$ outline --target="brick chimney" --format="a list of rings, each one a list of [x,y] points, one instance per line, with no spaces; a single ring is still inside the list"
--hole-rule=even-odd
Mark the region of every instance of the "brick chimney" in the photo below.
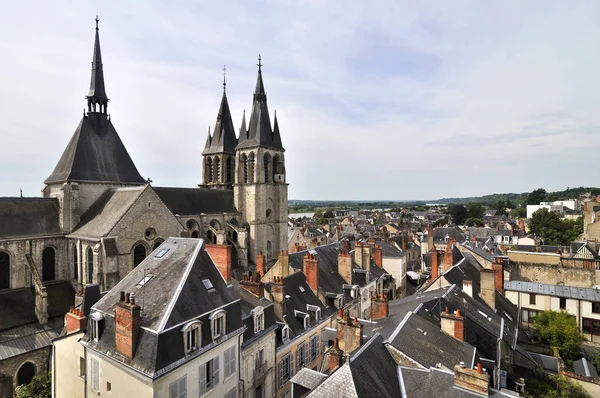
[[[251,271],[247,272],[249,273],[244,274],[243,280],[240,282],[240,286],[251,293],[258,297],[264,297],[264,288],[263,284],[260,279],[261,275],[257,273],[253,275]]]
[[[375,244],[372,250],[372,253],[373,261],[378,267],[383,268],[382,248],[379,244]]]
[[[526,234],[526,230],[524,220],[520,220],[519,223],[519,227],[521,231],[524,235]]]
[[[300,246],[298,242],[297,242],[293,244],[292,249],[292,253],[295,253],[300,251]]]
[[[484,268],[480,270],[480,287],[481,295],[484,301],[489,305],[491,309],[495,310],[495,279],[496,271],[489,269]]]
[[[345,352],[352,352],[363,344],[363,325],[358,321],[356,317],[354,319],[349,316],[348,310],[339,309],[337,323],[336,338],[339,342],[339,348]]]
[[[371,320],[375,320],[382,319],[388,317],[389,311],[389,307],[388,300],[384,294],[378,295],[375,293],[371,299]]]
[[[371,263],[372,250],[372,246],[368,244],[364,244],[362,248],[362,268],[368,271],[370,271]]]
[[[434,245],[430,251],[431,255],[431,263],[430,261],[431,267],[431,279],[432,281],[438,278],[439,274],[438,265],[438,254],[437,249]]]
[[[339,342],[337,338],[335,338],[333,347],[329,350],[329,366],[330,374],[335,370],[343,365],[345,360],[344,352],[339,348]]]
[[[455,313],[448,313],[448,307],[446,307],[445,312],[441,312],[441,330],[448,335],[460,341],[464,341],[464,317],[461,315],[460,310],[455,311]]]
[[[467,368],[457,365],[454,368],[454,382],[455,386],[463,388],[476,393],[482,394],[485,396],[489,396],[489,375],[483,373],[482,367],[481,363],[477,363],[477,370]]]
[[[274,266],[275,270],[274,275],[281,276],[279,277],[284,277],[288,275],[289,273],[289,255],[287,251],[288,250],[281,250],[281,251],[278,257],[278,261],[276,265]]]
[[[205,244],[206,249],[211,258],[219,270],[221,274],[225,280],[228,285],[231,280],[231,246],[227,245],[209,244]]]
[[[492,267],[495,273],[495,289],[501,293],[502,295],[503,293],[503,284],[504,280],[503,268],[502,259],[497,258],[496,260],[500,260],[492,264]]]
[[[363,264],[363,245],[361,242],[357,241],[355,243],[354,249],[354,253],[355,261],[356,263],[359,267],[364,269]]]
[[[448,240],[443,260],[443,272],[447,271],[448,270],[452,267],[453,263],[453,257],[452,250],[454,242],[454,238],[450,237]]]
[[[338,273],[340,274],[347,284],[352,284],[352,258],[348,251],[344,248],[338,253]]]
[[[283,316],[285,313],[285,291],[283,282],[283,278],[279,276],[275,276],[271,285],[271,294],[274,307],[275,316],[280,320],[284,320]]]
[[[405,236],[402,236],[401,239],[401,248],[404,252],[406,249],[406,245],[407,247],[406,240],[407,240]]]
[[[69,313],[68,312],[65,316],[66,330],[67,334],[85,329],[87,324],[87,317],[83,315],[83,314],[79,309],[75,309],[75,307],[71,305]]]
[[[315,294],[319,293],[318,292],[319,281],[318,272],[318,261],[316,256],[307,252],[303,259],[303,271],[306,277],[307,282]]]
[[[115,307],[115,334],[116,350],[127,358],[132,359],[135,353],[141,320],[141,310],[140,306],[135,304],[135,299],[128,294],[121,292],[120,296],[120,300]]]
[[[428,235],[428,247],[430,251],[433,246],[434,246],[433,238],[434,232],[432,227],[430,227],[427,229]]]
[[[261,277],[265,275],[265,256],[264,256],[262,251],[260,251],[256,256],[256,271]]]

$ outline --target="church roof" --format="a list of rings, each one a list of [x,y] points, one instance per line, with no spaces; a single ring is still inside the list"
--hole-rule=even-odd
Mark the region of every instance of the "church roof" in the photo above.
[[[155,192],[174,215],[192,215],[226,213],[239,213],[234,205],[233,190],[220,190],[204,188],[183,188],[161,187],[152,187]]]
[[[140,184],[144,182],[110,120],[106,112],[108,99],[106,95],[103,72],[98,27],[98,20],[96,17],[96,29],[90,88],[87,98],[88,106],[88,112],[82,119],[53,172],[45,181],[46,184],[72,182],[108,182]]]
[[[271,128],[270,118],[267,103],[267,97],[264,86],[261,67],[262,67],[260,56],[259,59],[259,67],[257,81],[255,91],[253,97],[253,105],[248,130],[241,128],[237,149],[251,148],[260,146],[277,149],[283,151],[279,129],[277,122],[275,124],[275,130]],[[245,124],[245,117],[242,126],[242,128]]]
[[[45,181],[46,184],[69,182],[111,182],[135,184],[144,184],[144,180],[141,176],[111,122],[106,115],[99,113],[88,113],[81,121],[60,159],[53,172]]]
[[[26,198],[6,197],[0,199],[0,239],[8,239],[12,238],[44,236],[57,234],[61,234],[61,230],[59,222],[59,207],[58,200],[54,198]]]
[[[226,94],[224,91],[212,137],[208,137],[203,154],[229,153],[234,154],[236,146],[238,141],[236,136]]]

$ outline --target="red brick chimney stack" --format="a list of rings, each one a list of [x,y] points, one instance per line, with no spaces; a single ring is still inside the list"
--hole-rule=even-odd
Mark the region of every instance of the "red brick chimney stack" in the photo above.
[[[459,309],[453,314],[448,312],[448,306],[445,310],[441,315],[441,328],[443,332],[452,337],[460,341],[464,341],[464,318],[461,314]]]
[[[382,248],[379,244],[375,244],[372,250],[372,254],[373,260],[376,265],[381,268],[383,268]]]
[[[135,298],[130,296],[129,294],[125,294],[125,301],[119,301],[115,307],[115,334],[116,348],[118,352],[130,359],[132,359],[135,353],[141,320],[141,310],[140,306],[135,304]],[[121,292],[121,298],[123,298],[123,294]]]
[[[437,249],[434,244],[431,250],[431,279],[432,281],[438,278],[438,254]]]
[[[206,249],[208,253],[220,272],[227,284],[229,284],[231,280],[231,246],[227,245],[209,244],[205,244]]]
[[[303,271],[306,277],[307,283],[316,294],[318,291],[319,280],[318,275],[318,261],[316,255],[308,254],[307,252],[303,259]]]
[[[77,309],[71,305],[69,313],[65,314],[66,328],[66,332],[70,333],[86,329],[87,319],[79,309]]]

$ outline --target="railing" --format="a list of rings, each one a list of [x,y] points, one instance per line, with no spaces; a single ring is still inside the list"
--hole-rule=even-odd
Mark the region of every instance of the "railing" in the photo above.
[[[254,387],[257,387],[261,385],[265,380],[270,370],[269,366],[268,368],[268,364],[266,361],[254,368],[254,378],[253,383]]]

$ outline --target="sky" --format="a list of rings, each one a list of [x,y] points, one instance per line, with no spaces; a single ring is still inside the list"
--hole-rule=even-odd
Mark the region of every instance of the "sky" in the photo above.
[[[289,199],[322,200],[419,200],[527,191],[542,187],[549,191],[579,186],[599,186],[594,171],[600,162],[600,62],[600,1],[363,1],[279,0],[227,1],[57,1],[7,1],[0,16],[0,183],[0,196],[39,196],[45,179],[51,174],[82,116],[89,84],[96,12],[100,19],[100,38],[111,119],[143,178],[151,178],[155,186],[196,186],[201,180],[202,152],[209,126],[214,126],[222,92],[223,68],[226,64],[227,93],[235,127],[238,131],[243,111],[251,109],[258,54],[262,53],[264,79],[272,121],[276,109],[285,153]]]

